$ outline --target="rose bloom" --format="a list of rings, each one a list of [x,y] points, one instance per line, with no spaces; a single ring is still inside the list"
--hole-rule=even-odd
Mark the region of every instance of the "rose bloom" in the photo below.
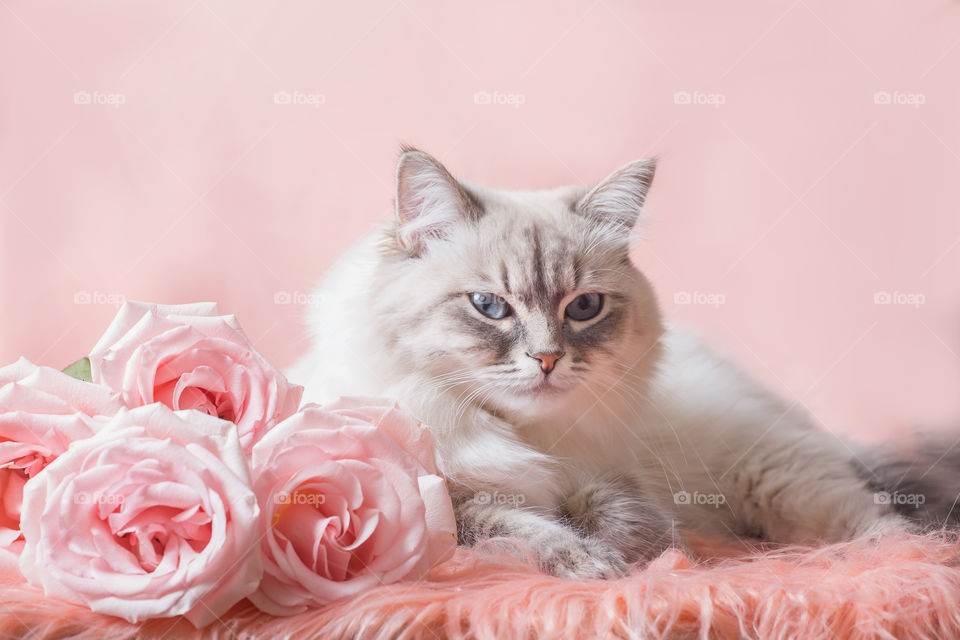
[[[107,385],[121,393],[125,403],[131,408],[159,401],[175,410],[194,409],[236,423],[241,443],[248,452],[255,441],[275,424],[297,410],[303,388],[293,385],[255,350],[232,315],[218,315],[216,304],[160,305],[128,301],[122,308],[90,354],[93,381]]]
[[[0,368],[0,548],[9,548],[20,539],[20,519],[23,490],[25,483],[66,450],[71,442],[92,436],[100,424],[95,417],[110,417],[124,407],[118,395],[109,389],[77,380],[55,369],[37,366],[22,358],[16,363]]]
[[[174,412],[161,404],[121,411],[91,438],[76,442],[25,485],[21,527],[25,541],[20,557],[20,570],[31,583],[42,587],[47,594],[134,622],[149,618],[184,615],[199,628],[225,613],[230,607],[256,589],[262,574],[258,545],[259,509],[250,485],[249,468],[233,424],[195,411]]]
[[[259,590],[249,598],[263,611],[277,615],[292,614],[392,582],[424,577],[434,565],[448,558],[456,547],[456,524],[444,481],[437,473],[429,433],[418,422],[384,401],[351,399],[323,408],[310,404],[268,433],[253,449],[254,488],[264,514],[262,547],[265,573]]]

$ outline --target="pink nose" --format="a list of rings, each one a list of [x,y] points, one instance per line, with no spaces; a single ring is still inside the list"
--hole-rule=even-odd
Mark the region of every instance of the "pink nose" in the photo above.
[[[557,361],[565,355],[565,352],[541,352],[543,353],[527,354],[530,357],[539,361],[541,369],[546,374],[550,373],[554,368]]]

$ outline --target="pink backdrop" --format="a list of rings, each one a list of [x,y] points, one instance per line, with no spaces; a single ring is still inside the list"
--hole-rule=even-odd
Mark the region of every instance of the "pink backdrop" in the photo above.
[[[0,0],[0,362],[23,356],[60,366],[87,352],[124,298],[172,302],[213,299],[238,316],[259,348],[279,365],[289,364],[306,345],[301,320],[310,286],[341,250],[391,211],[393,164],[401,141],[440,155],[455,173],[492,185],[529,188],[595,181],[623,162],[651,153],[661,155],[660,171],[648,205],[654,219],[634,256],[658,287],[667,312],[701,332],[752,372],[807,406],[831,429],[875,436],[916,425],[946,426],[960,411],[960,5],[951,1],[646,2],[501,2],[237,3],[224,0],[60,2]],[[875,303],[877,292],[889,293],[889,304]]]

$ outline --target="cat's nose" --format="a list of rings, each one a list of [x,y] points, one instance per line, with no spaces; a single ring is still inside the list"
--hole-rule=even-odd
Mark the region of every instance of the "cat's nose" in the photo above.
[[[531,354],[527,353],[528,356],[539,361],[541,369],[545,374],[549,374],[554,369],[556,362],[566,353],[561,351],[554,351],[552,352],[543,352]]]

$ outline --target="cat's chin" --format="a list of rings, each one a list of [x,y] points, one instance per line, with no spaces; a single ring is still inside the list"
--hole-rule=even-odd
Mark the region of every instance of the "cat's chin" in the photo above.
[[[528,416],[542,413],[554,409],[559,405],[564,404],[577,385],[573,384],[562,384],[545,378],[524,387],[514,388],[500,396],[499,403],[512,412]]]
[[[560,385],[552,381],[548,378],[544,378],[534,383],[525,388],[518,391],[517,395],[521,397],[526,397],[553,396],[567,392],[570,388],[569,385]]]

